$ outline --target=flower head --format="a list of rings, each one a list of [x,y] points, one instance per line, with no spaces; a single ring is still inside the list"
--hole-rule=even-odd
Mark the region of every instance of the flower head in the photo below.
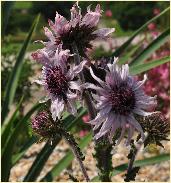
[[[46,52],[42,50],[38,50],[38,51],[32,54],[33,59],[43,64],[42,70],[42,74],[39,80],[35,80],[38,84],[43,85],[47,93],[47,96],[43,102],[48,101],[46,100],[51,99],[51,109],[52,117],[55,122],[56,118],[56,117],[60,118],[65,106],[69,113],[76,114],[75,101],[79,96],[79,91],[81,91],[80,84],[77,80],[73,80],[82,70],[84,65],[86,64],[86,61],[81,62],[78,66],[72,65],[68,65],[68,61],[71,55],[69,51],[70,50],[64,50],[63,51],[61,47],[58,47],[54,57],[49,57],[47,53]],[[71,67],[68,70],[68,66]]]
[[[40,112],[33,118],[31,122],[33,131],[39,135],[46,138],[49,137],[51,137],[53,129],[53,125],[51,121],[50,122],[50,117],[49,113],[45,111],[42,111]]]
[[[133,76],[129,75],[129,67],[127,64],[120,67],[117,64],[117,59],[115,59],[113,64],[108,64],[108,70],[106,72],[105,81],[102,80],[95,75],[94,74],[92,69],[90,67],[90,72],[92,76],[99,84],[99,86],[95,86],[94,84],[87,83],[86,87],[94,90],[97,92],[92,96],[97,102],[96,106],[98,113],[95,119],[89,122],[94,126],[94,130],[98,131],[95,136],[96,140],[97,139],[107,134],[109,137],[110,142],[118,129],[121,129],[121,133],[117,143],[119,143],[127,130],[128,134],[127,144],[129,144],[135,130],[135,129],[140,133],[142,138],[144,138],[144,134],[141,126],[138,122],[134,117],[134,113],[143,116],[147,116],[151,114],[151,112],[146,112],[146,110],[149,110],[156,104],[155,99],[157,97],[150,97],[145,94],[142,87],[147,78],[145,74],[143,81],[136,81]],[[100,129],[101,130],[95,130]]]
[[[95,39],[100,38],[105,39],[110,33],[114,32],[114,28],[105,28],[97,30],[96,31],[96,27],[99,21],[101,14],[102,10],[100,9],[100,5],[96,5],[95,11],[91,11],[91,6],[88,6],[87,11],[87,13],[83,16],[82,17],[80,6],[79,8],[78,4],[74,4],[71,10],[71,17],[70,21],[66,20],[66,18],[56,13],[55,22],[53,23],[50,19],[49,22],[50,30],[46,27],[44,28],[45,34],[47,37],[49,41],[47,42],[43,42],[43,43],[46,47],[46,51],[48,54],[52,54],[59,44],[63,43],[65,49],[70,49],[74,42],[77,46],[81,55],[85,56],[85,52],[87,48],[91,48],[90,40],[91,41]]]
[[[139,121],[144,131],[148,133],[148,135],[144,143],[144,147],[145,146],[149,144],[154,143],[159,146],[164,147],[161,143],[161,141],[165,140],[169,140],[167,138],[169,134],[170,128],[169,121],[161,114],[163,113],[158,112],[151,115],[141,118],[139,116]]]

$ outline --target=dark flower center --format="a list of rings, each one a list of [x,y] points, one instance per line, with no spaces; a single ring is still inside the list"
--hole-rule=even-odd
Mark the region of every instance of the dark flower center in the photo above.
[[[47,71],[46,77],[46,81],[48,88],[49,92],[54,95],[57,96],[61,95],[64,99],[66,97],[66,93],[68,89],[68,82],[60,67],[57,66],[53,68],[49,68]]]
[[[123,83],[121,84],[119,85],[121,86],[114,86],[112,92],[110,94],[110,101],[112,105],[112,109],[116,112],[115,113],[123,115],[128,115],[134,107],[135,105],[135,96],[133,91],[127,84]]]
[[[65,32],[58,37],[57,36],[55,41],[57,45],[58,44],[62,41],[65,49],[69,49],[73,42],[75,42],[78,48],[79,52],[81,55],[85,55],[85,48],[90,48],[92,47],[90,43],[90,41],[94,40],[97,36],[94,34],[91,33],[95,30],[97,29],[95,27],[91,28],[84,25],[82,26],[81,27],[78,23],[75,27],[71,27],[71,29],[67,32]]]

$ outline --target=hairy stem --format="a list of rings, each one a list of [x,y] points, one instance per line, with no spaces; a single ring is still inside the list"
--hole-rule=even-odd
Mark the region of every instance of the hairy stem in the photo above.
[[[135,170],[137,169],[134,170],[135,167],[134,166],[133,168],[134,162],[135,160],[139,150],[140,150],[141,146],[143,145],[144,141],[139,140],[135,146],[134,146],[132,155],[131,156],[130,161],[129,161],[126,175],[126,179],[127,181],[125,182],[129,182],[130,180],[129,175],[131,175],[133,170],[135,171],[137,171]],[[144,138],[147,139],[148,135]],[[137,172],[135,173],[135,177],[136,175]],[[135,168],[139,168],[137,167]]]
[[[75,157],[77,160],[80,166],[80,168],[87,182],[90,182],[90,179],[84,166],[83,162],[82,162],[84,158],[79,148],[77,142],[76,144],[75,140],[72,135],[71,135],[64,130],[60,129],[62,130],[63,139],[64,138],[67,143],[68,143],[72,150],[74,155],[75,155]]]
[[[88,112],[90,116],[90,119],[94,119],[96,116],[96,111],[92,102],[93,101],[91,96],[89,92],[87,91],[85,91],[84,94],[84,99]],[[77,65],[80,64],[81,60],[80,62],[80,58],[77,47],[75,43],[73,43],[72,46],[73,51],[74,55],[74,60]],[[81,72],[80,75],[80,80],[83,82],[81,83],[85,83],[85,80],[83,72]]]
[[[95,147],[95,151],[96,151],[94,155],[95,159],[96,157],[97,162],[97,166],[99,170],[98,174],[100,178],[101,181],[104,182],[111,182],[110,172],[112,171],[112,155],[111,153],[112,149],[112,145],[108,143],[104,143],[106,142],[106,139],[102,138],[104,139],[101,139],[101,142],[97,143]]]

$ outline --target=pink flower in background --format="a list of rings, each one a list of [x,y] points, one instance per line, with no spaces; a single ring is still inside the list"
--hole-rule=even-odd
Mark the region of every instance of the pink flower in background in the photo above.
[[[86,123],[90,120],[90,116],[87,114],[83,116],[82,119],[84,123]]]
[[[82,137],[83,137],[88,134],[88,131],[86,130],[82,130],[79,132],[79,136]]]
[[[156,15],[160,14],[160,9],[158,8],[154,8],[153,10],[153,14]]]
[[[152,31],[151,34],[154,40],[155,39],[158,37],[159,33],[158,31]]]
[[[148,24],[148,28],[151,32],[152,31],[156,28],[156,24],[155,23],[152,23]]]
[[[112,11],[108,9],[107,11],[106,9],[105,16],[108,17],[112,17]]]
[[[148,71],[148,76],[149,80],[145,83],[144,88],[145,92],[149,95],[158,95],[158,98],[157,98],[160,104],[159,106],[159,110],[161,110],[168,118],[169,110],[169,102],[170,98],[169,96],[170,78],[170,65],[169,63],[165,63],[165,64],[159,66]],[[166,45],[158,50],[157,50],[150,60],[159,59],[170,55],[170,53],[169,48],[165,47],[168,45]]]

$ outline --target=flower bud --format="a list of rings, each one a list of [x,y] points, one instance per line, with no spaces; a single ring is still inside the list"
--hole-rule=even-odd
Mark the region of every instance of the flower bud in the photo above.
[[[53,133],[54,129],[54,126],[50,119],[50,114],[45,111],[41,111],[43,112],[40,112],[33,118],[31,122],[33,131],[39,135],[45,138],[51,137]]]

